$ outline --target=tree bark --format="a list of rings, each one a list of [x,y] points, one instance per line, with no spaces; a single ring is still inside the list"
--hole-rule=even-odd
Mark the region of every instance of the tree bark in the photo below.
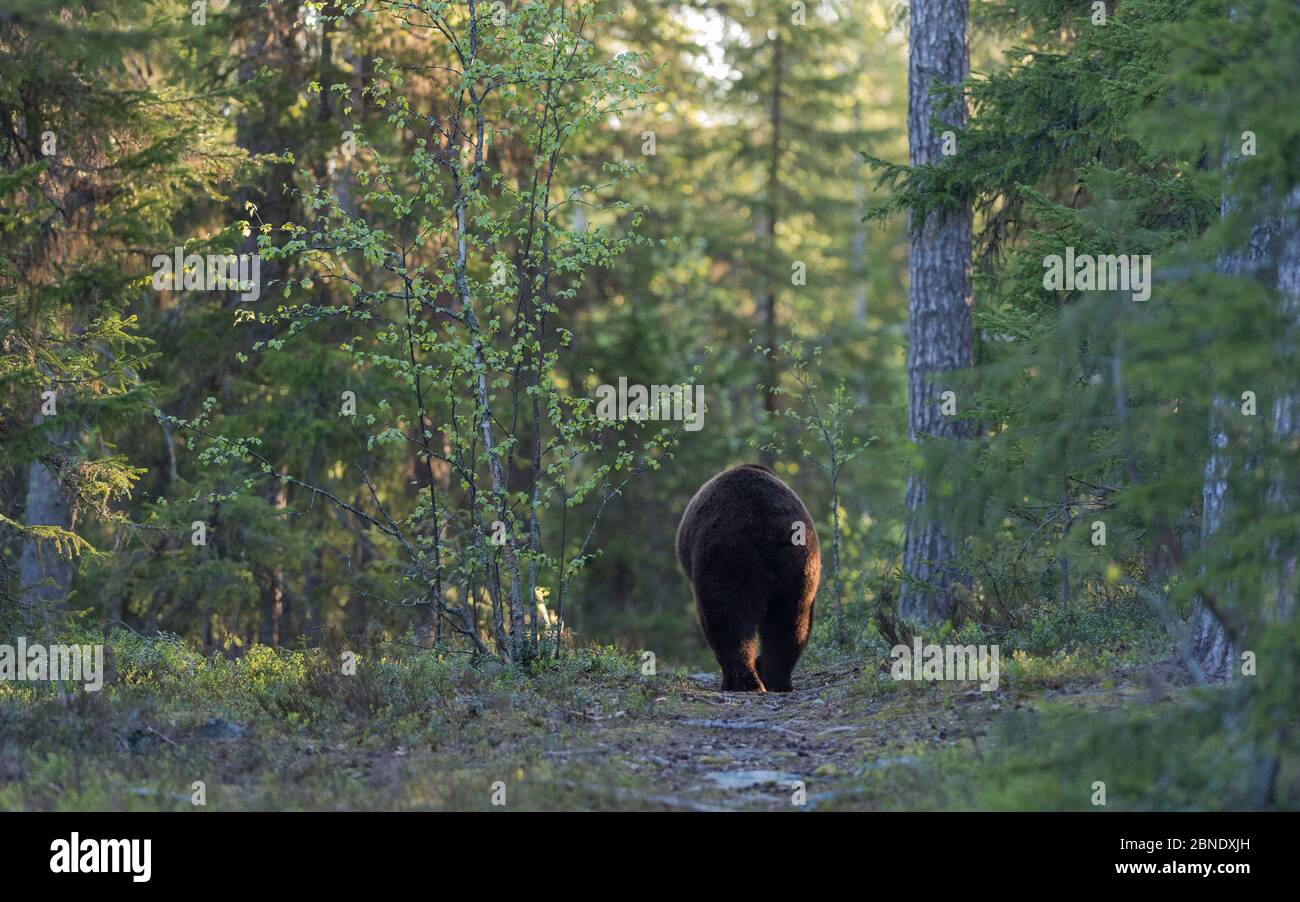
[[[19,566],[20,601],[27,623],[48,625],[51,613],[65,608],[72,577],[72,562],[47,544],[40,548],[35,540],[29,538],[23,542]],[[57,473],[48,463],[33,459],[28,468],[24,522],[26,526],[53,526],[68,530],[72,529],[72,512]],[[64,445],[69,437],[66,433],[55,438],[54,448]]]
[[[1281,338],[1291,355],[1300,325],[1300,188],[1288,194],[1283,215],[1254,224],[1246,246],[1242,251],[1222,254],[1219,263],[1219,272],[1230,277],[1264,273],[1279,295],[1286,332]],[[1236,654],[1223,623],[1211,605],[1199,598],[1193,613],[1189,642],[1193,653],[1207,680],[1222,681],[1231,675]],[[1223,525],[1229,503],[1228,479],[1231,469],[1226,429],[1217,415],[1211,427],[1211,452],[1206,464],[1203,497],[1202,542],[1208,541]],[[1295,443],[1300,434],[1300,397],[1296,391],[1282,392],[1273,400],[1269,439],[1277,448]],[[1294,613],[1295,555],[1270,548],[1277,570],[1277,585],[1264,587],[1275,595],[1273,609],[1264,611],[1264,616],[1287,617]],[[1270,506],[1284,510],[1295,509],[1297,497],[1285,478],[1271,477],[1265,498]],[[1216,397],[1215,409],[1229,412],[1232,402]],[[1221,207],[1224,217],[1231,212],[1232,200],[1226,196]]]
[[[1291,190],[1287,198],[1284,217],[1281,223],[1275,283],[1282,307],[1285,333],[1281,336],[1288,360],[1285,370],[1295,376],[1300,369],[1297,364],[1297,343],[1300,339],[1300,187]],[[1272,441],[1276,447],[1295,449],[1300,443],[1300,391],[1293,383],[1289,391],[1280,392],[1274,403],[1272,422]],[[1293,545],[1289,548],[1272,548],[1269,555],[1277,561],[1279,571],[1273,616],[1285,620],[1295,616],[1297,600],[1296,593],[1297,556]],[[1287,512],[1300,508],[1300,491],[1293,476],[1282,472],[1271,479],[1267,499],[1270,505]]]
[[[763,403],[764,409],[769,415],[777,410],[776,384],[781,373],[776,362],[777,346],[777,293],[776,280],[781,272],[777,267],[777,231],[781,193],[782,88],[784,61],[784,50],[781,30],[778,25],[773,38],[772,81],[769,103],[769,119],[770,135],[764,226],[768,273],[767,286],[760,307],[760,321],[762,339],[769,352],[765,360]]]
[[[909,343],[907,361],[909,392],[908,436],[913,443],[925,438],[966,439],[974,432],[969,423],[941,413],[942,393],[958,389],[952,374],[971,366],[973,331],[971,315],[970,262],[972,242],[971,217],[968,207],[931,211],[923,223],[912,223],[909,253]],[[967,0],[913,0],[910,7],[909,104],[910,163],[915,167],[939,160],[944,129],[932,128],[932,116],[959,132],[966,119],[964,101],[939,110],[929,92],[934,83],[957,84],[968,75]],[[953,615],[956,598],[952,590],[966,579],[952,564],[957,545],[941,523],[922,514],[931,488],[915,473],[906,481],[906,530],[900,612],[905,619],[926,625]]]
[[[1199,598],[1194,609],[1189,640],[1191,651],[1207,680],[1220,681],[1227,679],[1230,674],[1233,652],[1224,627],[1209,604]],[[1222,425],[1215,423],[1210,430],[1211,452],[1206,464],[1202,498],[1202,543],[1209,541],[1222,525],[1226,512],[1227,486],[1230,464],[1226,451],[1228,440]],[[1215,399],[1216,410],[1227,405],[1224,399]]]
[[[261,588],[261,605],[259,627],[259,639],[261,644],[278,647],[287,639],[291,639],[288,604],[284,586],[285,581],[283,567],[277,563],[268,570],[266,581]],[[283,482],[277,482],[273,490],[271,500],[274,509],[282,514],[287,506],[287,491]]]

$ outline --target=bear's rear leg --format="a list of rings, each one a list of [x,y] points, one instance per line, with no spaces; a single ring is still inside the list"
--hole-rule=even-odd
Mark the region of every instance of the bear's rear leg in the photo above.
[[[722,681],[721,690],[731,692],[766,691],[756,667],[756,660],[758,648],[756,630],[751,624],[747,629],[743,618],[737,618],[734,611],[713,607],[702,612],[706,637],[722,670]]]
[[[807,640],[807,631],[799,629],[795,624],[789,622],[790,617],[776,618],[785,622],[765,623],[761,629],[762,652],[756,662],[760,677],[768,692],[789,692],[793,690],[791,675]]]
[[[715,656],[718,660],[723,672],[721,691],[728,692],[765,692],[766,688],[757,670],[756,663],[757,642],[751,639],[729,649],[715,648]]]
[[[707,640],[722,671],[722,692],[765,692],[765,687],[756,667],[759,625],[766,613],[767,601],[772,589],[772,574],[762,556],[752,547],[741,545],[718,550],[695,558],[693,580],[701,622]]]

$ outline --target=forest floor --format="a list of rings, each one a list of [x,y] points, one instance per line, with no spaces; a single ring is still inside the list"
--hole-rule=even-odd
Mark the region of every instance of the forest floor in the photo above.
[[[801,673],[792,693],[735,693],[718,691],[719,677],[696,673],[658,699],[657,717],[630,719],[618,712],[607,716],[583,715],[589,722],[576,731],[576,747],[543,751],[543,755],[578,765],[572,769],[585,779],[578,787],[607,806],[700,810],[771,809],[872,801],[857,779],[871,769],[905,767],[917,761],[917,748],[965,745],[977,754],[981,725],[1002,706],[973,688],[939,706],[919,705],[910,697],[865,697],[861,691],[861,666]]]
[[[584,651],[525,676],[505,668],[428,655],[364,658],[355,675],[341,674],[332,652],[252,650],[240,659],[205,658],[180,643],[116,637],[113,678],[101,693],[52,693],[0,685],[0,809],[189,809],[199,797],[207,810],[298,809],[863,810],[1005,808],[1091,809],[1098,779],[1107,783],[1110,807],[1217,807],[1236,799],[1222,743],[1198,741],[1197,717],[1221,718],[1212,695],[1188,686],[1177,663],[1141,650],[1005,662],[997,691],[981,691],[974,682],[920,683],[893,681],[883,658],[806,663],[796,670],[792,693],[722,693],[715,674],[641,674],[637,657],[609,649]]]
[[[984,755],[997,753],[988,740],[1002,714],[1058,705],[1083,712],[1170,700],[1182,692],[1180,675],[1169,662],[1126,672],[1119,680],[1086,679],[1028,691],[983,692],[970,683],[913,685],[876,692],[877,673],[861,665],[825,667],[797,674],[792,693],[723,693],[717,675],[693,674],[656,698],[654,715],[633,717],[624,713],[568,712],[571,728],[555,746],[540,752],[552,764],[545,768],[544,780],[567,791],[576,807],[677,809],[711,811],[757,809],[840,808],[861,810],[907,807],[909,799],[898,797],[921,773],[928,773],[939,757],[976,766]],[[550,793],[533,789],[522,797],[542,803]],[[1089,784],[1079,785],[1079,807],[1088,807]]]

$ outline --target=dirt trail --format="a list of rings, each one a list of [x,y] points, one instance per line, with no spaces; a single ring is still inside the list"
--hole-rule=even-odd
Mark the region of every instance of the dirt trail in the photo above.
[[[1001,708],[984,693],[958,693],[936,705],[904,694],[875,696],[861,691],[861,667],[796,674],[796,690],[790,693],[721,693],[717,676],[697,674],[682,692],[659,698],[660,714],[652,719],[606,718],[583,731],[581,747],[552,751],[555,760],[600,766],[606,785],[600,790],[627,805],[694,810],[781,809],[816,807],[852,796],[863,805],[859,777],[875,768],[912,765],[918,745],[965,743],[973,749],[988,714]]]
[[[581,793],[580,805],[699,810],[851,808],[858,811],[897,806],[899,792],[911,793],[916,781],[930,781],[934,753],[952,753],[974,765],[992,751],[989,737],[995,722],[1015,710],[1062,704],[1089,710],[1110,709],[1140,699],[1152,705],[1181,692],[1186,680],[1176,661],[1118,667],[1103,680],[1096,675],[1050,681],[1051,685],[1017,686],[1004,682],[998,691],[982,692],[972,683],[893,683],[887,674],[855,664],[797,670],[793,693],[722,693],[717,675],[697,674],[658,695],[650,716],[613,712],[590,718],[546,754],[565,784]]]

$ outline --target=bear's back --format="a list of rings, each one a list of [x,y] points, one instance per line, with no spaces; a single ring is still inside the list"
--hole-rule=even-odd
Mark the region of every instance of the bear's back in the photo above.
[[[817,539],[811,518],[798,495],[766,467],[753,464],[743,464],[724,471],[703,485],[686,507],[677,536],[677,555],[682,568],[690,575],[692,559],[707,551],[742,545],[749,545],[774,554],[798,549],[816,554]],[[796,545],[796,523],[802,523],[806,545]]]

